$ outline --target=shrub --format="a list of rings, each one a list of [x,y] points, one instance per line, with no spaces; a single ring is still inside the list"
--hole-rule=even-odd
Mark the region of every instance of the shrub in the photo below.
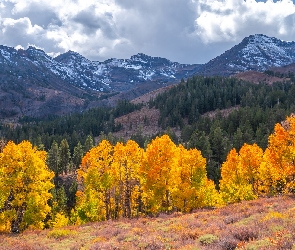
[[[238,228],[234,228],[233,235],[234,238],[240,241],[249,241],[258,238],[258,231],[255,230],[255,229],[247,227],[236,227]]]
[[[54,228],[60,228],[68,225],[69,223],[69,219],[65,215],[61,213],[57,213],[55,216],[54,220],[51,222],[51,226]]]
[[[218,249],[227,250],[232,250],[236,249],[237,246],[239,242],[238,240],[234,238],[229,236],[229,237],[227,236],[222,238],[221,238],[219,242],[219,244],[220,248]]]
[[[217,241],[218,239],[218,237],[212,234],[207,234],[200,236],[198,240],[199,240],[199,242],[203,245],[208,245],[213,243]]]
[[[47,235],[49,238],[53,238],[57,239],[62,238],[69,236],[75,235],[76,233],[77,232],[67,229],[54,229],[47,234]]]

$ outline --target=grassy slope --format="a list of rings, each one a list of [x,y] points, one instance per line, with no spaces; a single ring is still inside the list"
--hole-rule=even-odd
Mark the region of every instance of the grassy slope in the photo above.
[[[241,249],[295,249],[295,196],[284,196],[286,197],[267,198],[263,198],[253,201],[245,201],[237,204],[233,204],[219,209],[205,209],[197,210],[192,213],[183,215],[177,213],[172,215],[161,215],[156,218],[123,219],[121,220],[86,224],[81,226],[71,226],[59,229],[55,229],[39,231],[27,231],[19,235],[4,234],[0,235],[0,249],[27,249],[116,249],[229,249],[233,249],[237,246]]]

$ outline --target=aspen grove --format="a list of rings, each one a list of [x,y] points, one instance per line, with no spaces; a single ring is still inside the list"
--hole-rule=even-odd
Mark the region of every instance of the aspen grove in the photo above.
[[[91,148],[82,158],[80,164],[74,163],[79,167],[71,170],[76,179],[77,187],[74,208],[67,209],[65,201],[59,197],[65,196],[64,190],[54,185],[58,185],[58,175],[63,175],[67,173],[53,173],[48,166],[48,157],[46,152],[35,147],[27,140],[17,144],[9,142],[1,149],[0,158],[0,232],[19,232],[29,228],[39,228],[58,227],[70,224],[76,224],[122,218],[130,218],[146,216],[155,216],[161,213],[167,213],[178,212],[187,213],[199,208],[224,206],[228,204],[257,198],[261,196],[271,196],[281,194],[294,193],[295,187],[295,116],[291,115],[284,122],[275,125],[274,131],[269,137],[268,146],[264,152],[258,145],[245,144],[237,151],[234,147],[229,153],[221,168],[221,178],[217,186],[207,177],[206,160],[198,149],[187,149],[182,145],[177,145],[166,135],[153,139],[143,150],[134,140],[129,140],[125,143],[119,142],[113,145],[109,140],[102,140],[98,145]]]

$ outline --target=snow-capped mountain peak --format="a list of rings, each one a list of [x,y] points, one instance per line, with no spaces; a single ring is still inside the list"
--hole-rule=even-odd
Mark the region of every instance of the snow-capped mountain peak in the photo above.
[[[103,105],[109,104],[107,100],[100,100],[108,97],[108,91],[112,95],[117,93],[134,98],[142,94],[171,83],[180,82],[180,79],[196,75],[216,75],[227,76],[250,70],[263,71],[275,66],[284,66],[295,62],[295,42],[288,42],[260,34],[256,34],[245,38],[237,45],[203,65],[193,64],[180,64],[161,57],[154,57],[141,53],[132,56],[128,59],[121,59],[113,58],[102,62],[89,60],[76,52],[70,51],[53,58],[46,54],[43,50],[33,47],[24,50],[0,45],[0,84],[1,90],[0,101],[6,105],[6,116],[23,115],[34,115],[38,111],[40,115],[51,114],[61,114],[95,106],[99,102],[103,102]]]
[[[274,37],[269,37],[262,34],[255,34],[243,39],[242,42],[232,48],[221,55],[215,58],[203,66],[200,73],[207,75],[228,75],[251,70],[260,71],[264,71],[271,67],[278,67],[290,64],[295,62],[295,42],[289,42],[283,41]]]
[[[28,69],[37,71],[29,74],[36,75],[47,76],[46,80],[52,78],[58,78],[79,88],[87,90],[103,91],[125,91],[134,88],[135,85],[150,81],[157,81],[159,84],[178,81],[182,78],[186,78],[195,74],[206,75],[229,75],[245,71],[252,70],[263,71],[274,66],[283,66],[295,62],[295,42],[287,42],[261,34],[256,34],[245,38],[237,45],[204,65],[196,65],[180,64],[161,57],[154,57],[141,53],[132,56],[128,59],[119,59],[115,58],[109,59],[103,62],[91,61],[74,51],[69,51],[53,58],[48,55],[42,50],[34,47],[30,47],[26,50],[21,49],[17,50],[13,48],[4,46],[0,46],[0,63],[3,69],[7,69],[7,72],[17,71],[18,78],[23,79],[28,73]],[[22,70],[16,68],[20,66]],[[54,74],[51,78],[50,74]]]
[[[196,72],[193,68],[199,67],[199,65],[193,65],[187,70],[185,65],[174,63],[164,58],[157,57],[153,57],[140,53],[131,57],[130,59],[118,59],[114,58],[101,62],[91,61],[74,51],[69,51],[53,58],[48,55],[42,50],[31,46],[26,50],[21,49],[17,50],[9,47],[0,46],[0,61],[5,67],[9,67],[9,71],[18,71],[19,79],[24,79],[27,75],[29,71],[25,70],[21,73],[14,65],[22,65],[22,69],[31,69],[37,72],[32,73],[42,76],[47,76],[46,79],[56,78],[56,77],[81,89],[101,92],[110,91],[125,91],[131,89],[137,84],[149,81],[158,81],[159,83],[172,82],[191,75]],[[52,74],[55,76],[50,76]]]

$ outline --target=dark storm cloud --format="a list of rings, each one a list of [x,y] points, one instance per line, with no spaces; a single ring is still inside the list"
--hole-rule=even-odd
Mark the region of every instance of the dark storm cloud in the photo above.
[[[132,45],[140,52],[146,53],[152,55],[166,57],[175,61],[196,61],[198,56],[196,52],[196,47],[201,41],[197,37],[191,36],[194,31],[194,23],[196,15],[196,12],[190,2],[191,1],[184,1],[166,0],[158,1],[152,0],[150,1],[145,0],[141,1],[116,1],[124,10],[118,18],[121,20],[118,24],[120,35],[126,37],[132,37],[131,41]],[[191,51],[189,57],[187,51],[189,50]]]
[[[16,21],[5,21],[4,23],[0,21],[0,27],[5,26],[0,33],[0,44],[6,45],[14,47],[20,46],[26,49],[29,45],[33,45],[41,48],[48,52],[54,53],[58,53],[59,49],[51,41],[46,38],[46,31],[40,27],[36,25],[32,25],[29,18],[21,18]]]
[[[44,8],[40,3],[32,3],[29,9],[26,9],[20,13],[13,14],[14,18],[28,17],[33,25],[37,24],[38,25],[44,28],[46,28],[51,25],[56,25],[61,26],[62,22],[59,18],[55,12],[48,8]]]
[[[73,17],[72,20],[82,25],[82,29],[84,33],[90,35],[97,32],[97,30],[101,30],[105,36],[106,36],[111,39],[117,38],[114,29],[116,27],[112,27],[113,19],[112,21],[113,17],[111,13],[104,13],[104,15],[100,16],[95,13],[95,9],[92,5],[89,9],[83,10]]]
[[[32,44],[34,43],[36,38],[34,34],[32,33],[38,32],[38,28],[34,29],[31,25],[29,18],[22,18],[17,21],[9,21],[11,22],[6,21],[1,23],[1,26],[6,26],[4,27],[6,28],[2,29],[2,32],[0,40],[2,44],[9,44],[12,46],[18,46],[16,45],[27,46],[28,44]],[[28,35],[28,30],[31,30],[31,35]]]

